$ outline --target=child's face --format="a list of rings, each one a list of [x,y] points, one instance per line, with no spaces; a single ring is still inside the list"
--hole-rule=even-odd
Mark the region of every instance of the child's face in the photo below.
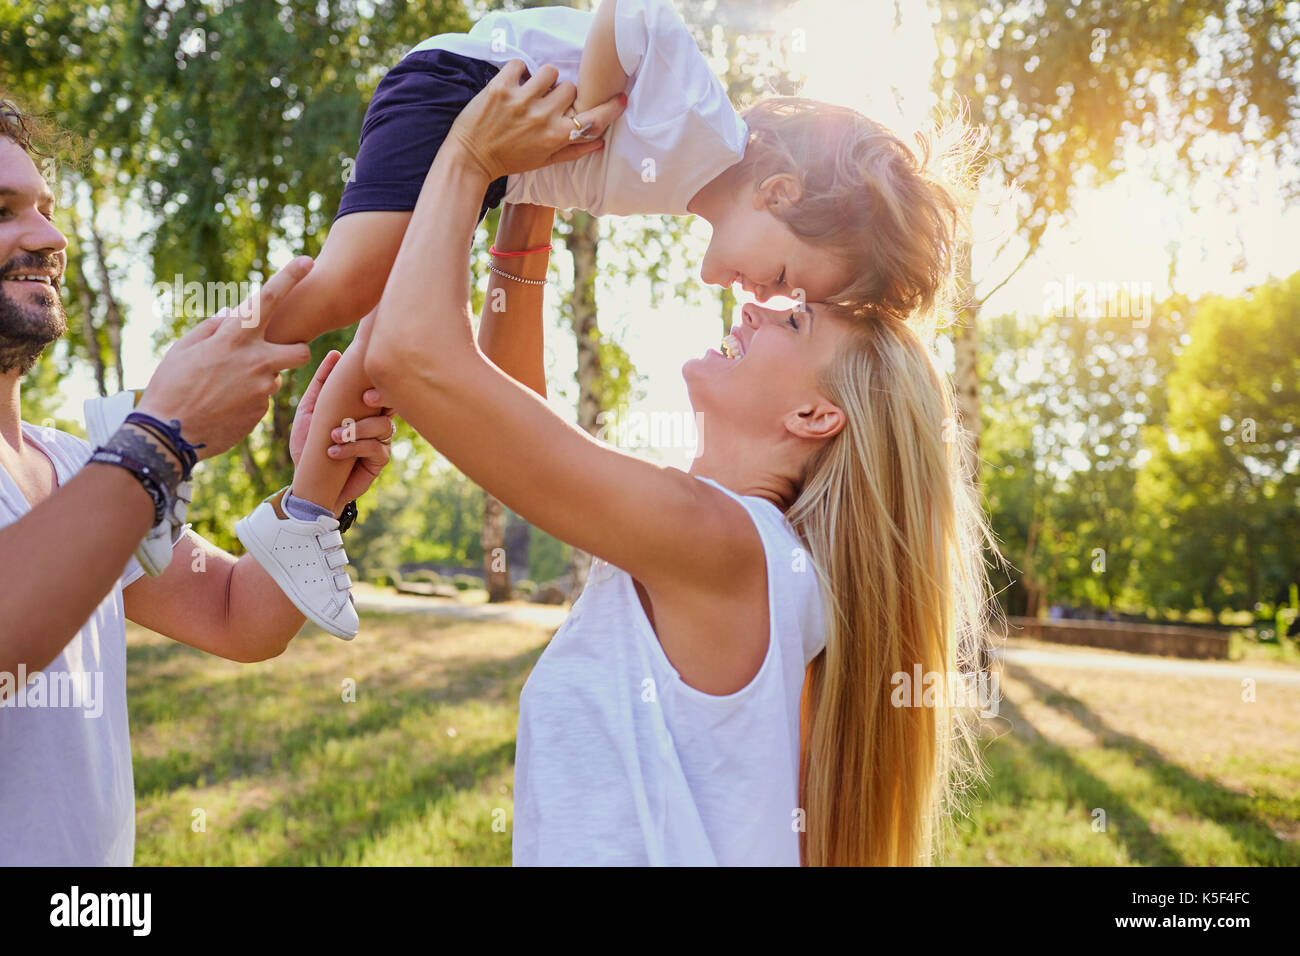
[[[848,286],[853,276],[850,264],[827,249],[798,236],[767,208],[768,196],[751,188],[741,191],[741,201],[730,204],[724,214],[713,220],[713,233],[701,270],[701,278],[710,285],[729,286],[738,283],[760,302],[779,295],[807,302],[823,301]]]

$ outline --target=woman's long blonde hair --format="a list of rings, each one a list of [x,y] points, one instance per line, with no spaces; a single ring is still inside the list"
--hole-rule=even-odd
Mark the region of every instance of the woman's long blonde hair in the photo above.
[[[952,316],[960,290],[955,280],[986,131],[967,126],[964,108],[918,137],[916,150],[882,125],[848,109],[798,98],[772,98],[745,112],[751,135],[743,164],[757,183],[777,172],[799,177],[800,197],[776,212],[794,232],[822,244],[855,265],[855,279],[829,302],[852,320],[855,331],[821,376],[826,396],[844,410],[848,424],[809,459],[787,518],[809,547],[827,606],[827,647],[809,666],[804,687],[800,803],[804,811],[803,859],[809,865],[916,864],[932,860],[963,785],[980,776],[972,714],[948,693],[961,674],[975,676],[986,663],[991,603],[985,559],[997,556],[975,489],[968,435],[960,423],[948,377],[937,367],[930,343],[936,327]],[[899,695],[910,705],[918,667],[921,679],[937,679],[942,692],[923,697],[924,706],[894,706]]]
[[[903,320],[881,316],[856,322],[851,341],[822,373],[825,395],[845,411],[846,427],[809,459],[800,493],[786,516],[807,543],[821,579],[828,610],[826,648],[809,666],[805,683],[800,798],[805,813],[804,862],[809,865],[908,865],[929,862],[962,785],[980,772],[972,715],[947,693],[955,674],[974,675],[984,662],[990,610],[984,545],[992,546],[970,475],[963,471],[969,455],[948,382],[920,335]],[[898,685],[912,685],[920,675],[937,675],[942,693],[915,707],[910,689],[900,696],[909,706],[895,706]]]

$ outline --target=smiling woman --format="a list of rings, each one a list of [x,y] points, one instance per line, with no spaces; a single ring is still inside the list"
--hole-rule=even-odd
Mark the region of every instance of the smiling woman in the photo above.
[[[690,473],[660,468],[607,447],[558,417],[533,391],[512,380],[476,348],[467,311],[466,258],[483,189],[498,176],[528,168],[566,128],[553,120],[568,104],[536,79],[520,86],[507,67],[461,115],[429,171],[380,305],[364,330],[367,370],[388,402],[461,471],[531,523],[597,557],[587,589],[527,680],[521,700],[516,775],[515,863],[626,863],[758,864],[915,863],[929,858],[967,730],[953,702],[902,710],[888,705],[891,672],[968,670],[988,638],[980,516],[943,425],[953,419],[950,389],[920,339],[883,301],[872,319],[820,302],[789,312],[746,306],[725,356],[713,350],[682,368],[704,435]],[[540,297],[506,296],[507,320],[514,329],[540,324]],[[909,280],[886,274],[883,289]]]

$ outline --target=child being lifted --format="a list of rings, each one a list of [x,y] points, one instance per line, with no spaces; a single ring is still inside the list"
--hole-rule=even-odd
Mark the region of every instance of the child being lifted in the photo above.
[[[738,283],[762,301],[779,294],[803,301],[827,301],[860,313],[868,302],[904,316],[929,304],[947,266],[951,196],[926,170],[926,162],[886,128],[851,110],[801,98],[769,97],[739,115],[668,0],[605,0],[594,14],[558,6],[487,15],[467,34],[438,35],[415,46],[380,82],[364,118],[354,172],[314,270],[291,294],[266,328],[266,339],[279,343],[304,341],[360,320],[377,306],[429,168],[461,109],[505,66],[516,59],[535,77],[551,66],[558,82],[576,82],[572,145],[555,155],[561,162],[495,181],[483,197],[480,218],[503,201],[616,214],[698,214],[713,226],[700,277],[721,287]],[[310,620],[339,637],[352,638],[358,627],[337,519],[328,509],[338,498],[352,463],[327,457],[336,423],[373,414],[360,398],[369,386],[359,340],[342,358],[319,398],[310,434],[292,489],[275,494],[236,527],[239,538]],[[520,275],[529,257],[550,247],[492,257],[493,270],[511,281],[531,281]]]

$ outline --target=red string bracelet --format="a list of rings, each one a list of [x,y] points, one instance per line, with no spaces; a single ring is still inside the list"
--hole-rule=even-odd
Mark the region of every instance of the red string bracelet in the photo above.
[[[508,258],[519,257],[542,251],[550,252],[553,247],[550,243],[546,245],[532,249],[514,252],[502,252],[495,249],[495,245],[491,246],[489,252],[491,256]]]

